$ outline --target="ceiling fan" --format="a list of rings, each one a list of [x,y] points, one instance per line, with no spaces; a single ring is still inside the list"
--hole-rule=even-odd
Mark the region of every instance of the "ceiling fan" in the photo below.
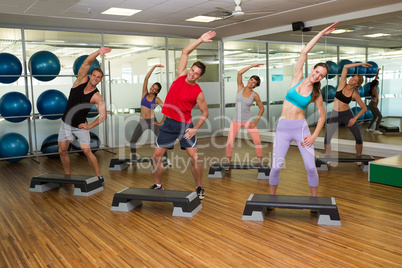
[[[222,19],[226,19],[230,18],[234,16],[248,15],[267,14],[276,12],[277,11],[272,9],[266,10],[257,11],[249,12],[243,12],[241,7],[242,1],[243,0],[234,0],[235,5],[235,9],[233,11],[220,7],[214,7],[217,9],[221,11],[223,11]]]

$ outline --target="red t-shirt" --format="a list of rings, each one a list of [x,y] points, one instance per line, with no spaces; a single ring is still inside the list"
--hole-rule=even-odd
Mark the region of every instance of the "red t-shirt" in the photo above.
[[[169,90],[164,102],[163,106],[162,113],[171,118],[177,121],[187,123],[191,123],[192,121],[191,111],[196,104],[196,100],[198,96],[202,91],[198,84],[190,85],[185,81],[187,76],[183,75],[174,81]]]

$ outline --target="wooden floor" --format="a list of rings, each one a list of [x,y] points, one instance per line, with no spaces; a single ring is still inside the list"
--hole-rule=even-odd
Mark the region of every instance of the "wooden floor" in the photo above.
[[[108,171],[109,162],[115,155],[105,151],[96,152],[106,182],[104,191],[88,197],[73,196],[73,185],[67,185],[42,193],[29,192],[30,178],[45,173],[62,173],[62,167],[58,159],[41,158],[39,164],[28,158],[16,163],[0,162],[0,267],[324,267],[402,267],[402,188],[368,182],[367,174],[354,164],[344,163],[330,167],[328,171],[319,171],[320,180],[319,195],[335,197],[338,205],[342,226],[317,225],[317,215],[306,210],[275,209],[267,214],[264,222],[241,221],[244,207],[250,194],[268,194],[270,184],[265,180],[257,180],[257,170],[233,170],[230,175],[222,179],[206,178],[211,159],[225,157],[225,138],[217,138],[213,146],[210,139],[200,139],[200,157],[205,160],[203,181],[206,197],[202,202],[203,208],[192,218],[172,217],[172,203],[144,202],[142,206],[129,212],[110,211],[113,195],[126,187],[149,188],[153,183],[153,177],[148,167],[130,168],[122,171]],[[302,159],[297,148],[291,145],[281,177],[278,194],[285,195],[310,195]],[[194,190],[195,185],[189,168],[184,168],[188,158],[177,146],[169,155],[175,166],[165,172],[163,182],[165,189],[178,190]],[[70,154],[74,174],[93,175],[85,156],[78,154]],[[239,154],[242,160],[248,154],[253,157],[256,153],[245,140],[236,140],[234,153]],[[272,144],[264,144],[264,154],[268,159],[272,151]],[[146,146],[138,150],[143,155],[152,155],[152,148]]]

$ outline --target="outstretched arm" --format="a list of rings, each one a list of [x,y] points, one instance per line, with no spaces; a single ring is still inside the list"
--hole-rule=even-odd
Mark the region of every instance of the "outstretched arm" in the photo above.
[[[148,81],[153,72],[156,67],[164,67],[164,66],[160,64],[157,64],[155,65],[149,70],[144,79],[142,91],[142,99],[148,92]]]
[[[238,71],[237,78],[238,91],[240,91],[244,86],[242,76],[245,72],[254,67],[258,67],[263,65],[265,64],[259,63],[258,64],[254,64],[246,67]]]
[[[199,45],[204,42],[212,42],[212,40],[211,39],[217,34],[213,31],[209,31],[205,33],[201,36],[201,37],[194,41],[183,49],[182,52],[178,65],[177,72],[177,77],[187,74],[187,69],[188,57],[191,52]]]
[[[382,68],[378,68],[375,78],[375,80],[378,80],[379,73],[381,69]]]
[[[322,36],[330,34],[331,32],[335,30],[335,28],[338,23],[337,21],[330,26],[321,31],[303,48],[296,64],[292,82],[291,86],[292,86],[297,83],[302,79],[303,75],[303,66],[306,60],[308,52],[310,51]]]
[[[343,69],[342,70],[341,77],[339,85],[341,87],[345,84],[346,84],[347,75],[348,69],[359,66],[369,67],[373,65],[366,63],[351,63],[353,64],[348,64],[344,65]]]
[[[101,47],[101,48],[91,54],[85,59],[80,68],[77,75],[78,76],[77,79],[74,84],[73,87],[77,86],[82,83],[86,81],[84,80],[87,79],[87,75],[91,65],[95,60],[98,55],[102,55],[103,56],[111,51],[111,49],[107,47]]]

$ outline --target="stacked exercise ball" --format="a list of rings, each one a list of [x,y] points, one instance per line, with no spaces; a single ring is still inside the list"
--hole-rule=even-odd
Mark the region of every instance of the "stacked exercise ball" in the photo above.
[[[58,142],[58,134],[53,134],[44,139],[41,146],[41,151],[43,154],[47,154],[52,153],[54,154],[46,155],[49,159],[58,158],[61,156],[58,153],[59,149]],[[67,149],[70,150],[70,147]]]
[[[51,120],[55,120],[61,118],[66,108],[67,102],[67,97],[60,91],[53,89],[49,89],[40,94],[37,100],[37,108],[39,112],[43,117]],[[52,115],[50,116],[45,116],[47,115]]]
[[[366,62],[370,64],[373,65],[369,67],[368,66],[367,71],[365,76],[368,78],[374,78],[376,75],[378,68],[378,66],[375,62],[371,61]]]
[[[336,63],[331,61],[326,61],[326,63],[328,67],[328,73],[327,78],[330,79],[334,78],[338,73],[338,67]]]
[[[335,96],[336,92],[336,88],[334,86],[330,85],[325,85],[321,90],[322,95],[324,103],[325,102],[326,102],[328,96],[328,103],[330,103],[334,101]]]
[[[11,92],[4,94],[0,100],[0,113],[7,121],[15,123],[24,121],[31,113],[31,103],[27,97],[23,94],[18,92]],[[20,116],[22,117],[10,118],[6,118],[14,116]]]
[[[365,75],[367,73],[367,69],[369,68],[362,66],[359,66],[355,67],[355,74]],[[357,63],[362,63],[360,62],[354,62]]]
[[[73,64],[73,72],[76,76],[77,75],[80,68],[83,63],[88,56],[89,55],[82,55],[75,60]],[[89,70],[87,74],[89,75],[95,67],[100,67],[99,61],[95,59],[95,60],[91,65]]]
[[[18,80],[22,72],[22,65],[18,58],[15,56],[11,54],[7,53],[0,53],[0,82],[2,83],[9,84],[14,82]],[[9,77],[2,77],[4,76],[8,75],[7,76]]]
[[[344,65],[350,64],[354,63],[353,62],[347,59],[345,59],[341,60],[338,64],[338,74],[341,74],[343,69]],[[349,68],[347,72],[347,77],[353,76],[355,73],[355,71],[356,67],[351,67],[353,68]]]
[[[355,116],[361,111],[361,107],[356,107],[358,106],[354,107],[351,109],[353,113]],[[361,121],[365,118],[364,114],[360,116],[357,120],[357,121]]]
[[[87,118],[93,118],[98,116],[99,115],[96,105],[93,105],[87,115]]]
[[[61,67],[60,62],[57,56],[52,53],[48,51],[40,51],[35,53],[30,57],[28,65],[29,69],[31,73],[37,80],[44,81],[50,81],[54,79],[60,72]]]
[[[0,158],[6,158],[24,156],[28,154],[29,148],[28,142],[25,137],[20,134],[16,133],[7,133],[0,138]],[[7,159],[7,161],[12,162],[17,162],[21,160],[23,158],[13,158],[11,159]]]
[[[91,132],[90,133],[90,146],[92,153],[95,153],[98,149],[100,145],[100,141],[99,137],[95,134]],[[75,139],[71,143],[71,147],[75,150],[81,150],[81,147],[79,141]],[[81,151],[80,154],[83,154]]]

